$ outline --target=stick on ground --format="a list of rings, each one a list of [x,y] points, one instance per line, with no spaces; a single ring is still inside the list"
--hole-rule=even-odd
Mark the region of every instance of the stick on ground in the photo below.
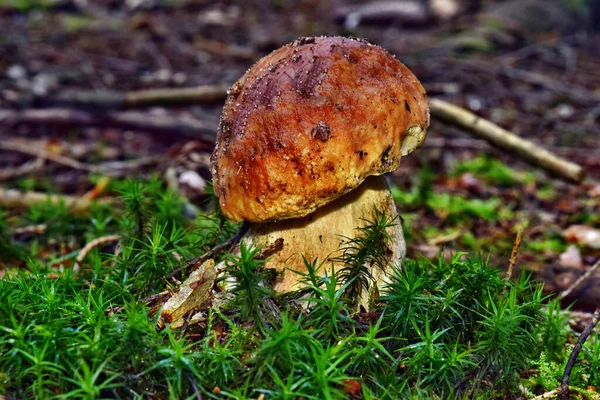
[[[152,132],[180,134],[185,135],[213,143],[216,128],[194,118],[179,118],[167,116],[156,116],[138,112],[94,112],[64,108],[53,108],[44,110],[28,109],[19,111],[9,110],[0,110],[0,122],[8,125],[56,123],[79,126],[103,126]],[[547,150],[504,129],[493,123],[474,114],[467,110],[439,99],[430,99],[430,110],[432,117],[464,129],[473,136],[487,141],[494,146],[507,151],[534,165],[542,168],[562,178],[575,182],[583,180],[584,172],[581,166],[563,159]],[[226,85],[216,85],[209,87],[201,87],[182,89],[165,89],[137,92],[104,94],[104,99],[93,93],[74,93],[61,95],[70,101],[54,102],[59,104],[108,110],[118,107],[179,106],[207,103],[207,99],[222,101],[227,95]]]
[[[58,206],[63,202],[69,214],[82,216],[89,214],[93,201],[85,198],[65,195],[53,195],[45,193],[31,191],[23,192],[12,189],[7,189],[0,187],[0,207],[9,208],[27,208],[36,205],[43,204],[48,202],[54,206]],[[116,202],[106,199],[93,200],[98,204],[114,206]]]
[[[56,124],[70,126],[86,126],[107,127],[130,130],[142,131],[161,134],[179,134],[214,144],[216,127],[194,118],[188,117],[175,117],[167,115],[156,116],[151,114],[134,111],[116,112],[95,112],[63,108],[49,108],[47,109],[0,110],[0,124],[9,129],[17,125],[25,124],[29,125]]]
[[[600,318],[600,307],[597,307],[592,317],[592,318],[579,337],[576,344],[573,349],[567,363],[563,376],[562,382],[560,388],[560,397],[566,399],[569,395],[569,388],[568,383],[570,375],[575,363],[579,353],[583,345],[593,331],[598,322]]]
[[[574,182],[580,182],[584,176],[584,172],[581,166],[561,158],[531,142],[520,137],[504,129],[493,123],[474,114],[469,111],[439,99],[430,99],[430,111],[432,116],[442,121],[462,128],[472,135],[485,140],[494,146],[507,151],[534,165],[542,168],[561,178]]]
[[[103,110],[120,110],[130,108],[139,108],[157,106],[168,107],[195,104],[213,104],[225,101],[230,84],[220,84],[183,88],[156,89],[126,92],[117,92],[107,91],[103,92],[91,91],[68,91],[52,96],[39,97],[33,100],[33,106],[56,107]]]
[[[598,260],[586,273],[581,276],[568,288],[562,292],[559,296],[561,300],[566,298],[575,290],[585,281],[591,277],[600,267],[600,260]]]
[[[74,265],[73,270],[75,272],[79,271],[81,264],[85,258],[94,248],[104,244],[120,240],[120,235],[109,235],[107,236],[99,237],[86,244],[78,254],[76,258],[76,261]]]

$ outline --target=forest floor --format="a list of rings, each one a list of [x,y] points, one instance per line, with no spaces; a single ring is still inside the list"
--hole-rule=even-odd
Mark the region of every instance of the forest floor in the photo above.
[[[175,2],[161,6],[147,6],[153,2],[94,2],[84,6],[77,2],[42,2],[17,1],[11,6],[0,6],[0,22],[4,32],[0,41],[0,137],[3,144],[0,168],[11,170],[1,176],[5,186],[82,196],[95,186],[87,171],[51,162],[23,171],[17,168],[35,158],[15,150],[7,144],[16,143],[89,163],[158,157],[157,164],[134,171],[137,176],[165,170],[183,157],[181,147],[196,139],[188,132],[149,132],[108,127],[80,127],[67,123],[12,124],[10,118],[16,110],[50,107],[43,99],[70,90],[109,90],[120,91],[234,83],[260,56],[300,36],[343,34],[369,38],[394,54],[416,73],[430,95],[462,106],[584,167],[588,178],[578,185],[558,180],[458,130],[433,120],[423,149],[407,158],[391,177],[399,189],[396,193],[408,238],[409,255],[436,256],[440,249],[490,254],[495,265],[506,268],[518,229],[525,229],[517,267],[533,270],[547,281],[546,290],[559,292],[565,289],[600,257],[599,239],[592,239],[600,227],[600,110],[598,104],[600,85],[600,42],[582,31],[530,33],[475,41],[475,37],[457,45],[454,37],[477,28],[477,15],[466,13],[448,24],[431,21],[407,28],[393,18],[362,25],[349,32],[344,26],[344,10],[353,5],[324,2],[218,2]],[[167,114],[198,120],[208,136],[216,134],[222,103],[166,109],[153,107],[147,112],[158,117]],[[600,292],[593,292],[591,283],[588,294],[584,286],[579,306],[587,309],[600,302]],[[212,150],[209,142],[197,141],[194,150],[208,155]],[[197,166],[203,179],[211,179],[205,164]],[[433,192],[426,200],[421,194]]]
[[[600,38],[579,27],[531,32],[520,27],[480,34],[481,16],[467,11],[450,21],[427,20],[412,24],[408,16],[382,15],[349,27],[348,10],[358,9],[358,2],[326,1],[164,1],[0,1],[0,197],[9,189],[66,195],[86,199],[110,199],[116,196],[114,180],[158,176],[198,205],[208,196],[202,189],[183,187],[177,177],[189,170],[198,171],[202,182],[211,180],[208,163],[223,103],[221,98],[204,104],[165,108],[153,107],[131,111],[134,121],[125,126],[112,123],[104,106],[77,110],[58,100],[59,94],[92,90],[126,92],[134,90],[232,84],[261,57],[300,36],[340,34],[368,38],[398,57],[420,80],[430,96],[457,104],[585,168],[586,178],[578,184],[555,178],[516,157],[433,119],[423,148],[403,159],[400,168],[390,175],[394,197],[400,209],[410,258],[447,256],[461,252],[490,258],[490,264],[506,270],[517,233],[523,231],[516,269],[533,271],[548,293],[562,293],[600,259]],[[47,214],[32,215],[0,198],[3,221],[9,242],[27,248],[27,254],[58,269],[73,265],[74,256],[89,238],[74,236],[57,244],[49,238],[40,246],[35,237],[44,234]],[[600,277],[592,275],[562,303],[589,312],[600,304]],[[0,255],[0,274],[27,268],[30,262]],[[174,123],[167,129],[149,125],[160,120]],[[98,167],[110,167],[115,177],[105,178]],[[178,128],[177,121],[190,122],[195,129]],[[487,1],[486,8],[502,2]]]

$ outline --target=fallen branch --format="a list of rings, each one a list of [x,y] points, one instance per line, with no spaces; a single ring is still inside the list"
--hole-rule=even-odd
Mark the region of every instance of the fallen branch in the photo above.
[[[53,154],[42,148],[36,147],[32,147],[31,145],[8,141],[0,142],[0,150],[17,152],[37,157],[39,159],[48,160],[58,164],[67,166],[71,168],[97,173],[101,172],[101,168],[93,165],[86,164],[70,158],[55,154]]]
[[[560,391],[559,389],[553,389],[553,390],[546,392],[540,395],[534,397],[529,400],[543,400],[555,398],[557,397]]]
[[[221,84],[184,88],[178,88],[156,89],[126,92],[102,91],[69,91],[52,96],[34,98],[30,105],[34,107],[59,107],[102,110],[120,110],[130,108],[140,108],[156,106],[168,107],[195,104],[216,104],[224,101],[230,84]]]
[[[195,118],[185,117],[175,117],[167,115],[158,116],[145,113],[131,111],[127,112],[94,112],[61,108],[49,108],[47,109],[0,110],[0,126],[4,125],[9,129],[22,124],[34,125],[45,124],[57,124],[71,126],[85,126],[108,127],[121,129],[143,131],[152,133],[169,134],[179,134],[212,143],[214,142],[214,133],[217,129]]]
[[[590,278],[600,267],[600,258],[586,273],[581,276],[569,287],[560,294],[559,298],[562,300],[566,298],[584,282]]]
[[[81,264],[87,255],[95,248],[101,245],[112,242],[120,240],[120,235],[109,235],[107,236],[99,237],[86,244],[78,254],[76,258],[76,261],[73,267],[73,271],[75,272],[79,271]]]
[[[116,112],[94,113],[88,111],[64,109],[59,108],[39,110],[30,109],[19,111],[8,110],[0,111],[0,123],[16,124],[33,124],[52,123],[72,125],[105,126],[126,129],[185,135],[213,143],[216,127],[211,127],[201,121],[192,118],[163,116],[155,116],[137,112]],[[542,168],[562,178],[575,182],[581,181],[584,175],[582,167],[576,164],[563,159],[531,142],[519,137],[489,121],[474,114],[469,111],[439,99],[430,99],[431,116],[444,122],[461,127],[474,136],[485,140],[494,146],[508,151],[534,165]],[[184,89],[164,89],[153,91],[155,95],[140,99],[132,99],[130,104],[141,106],[150,104],[165,106],[174,105],[188,105],[198,103],[205,99],[202,89],[206,89],[205,87]],[[226,86],[214,86],[212,95],[226,97]]]
[[[570,389],[568,385],[569,378],[579,353],[583,345],[593,331],[598,322],[600,318],[600,307],[597,307],[591,319],[586,327],[579,337],[576,344],[573,349],[567,363],[563,376],[562,382],[560,388],[559,387],[560,392],[559,396],[562,398],[568,398]]]
[[[68,213],[72,215],[83,216],[89,214],[93,201],[84,198],[64,195],[55,195],[44,193],[30,191],[24,192],[12,189],[0,188],[0,207],[7,208],[27,208],[38,205],[49,203],[57,207],[64,203]],[[95,204],[114,206],[115,201],[107,199],[97,199]]]
[[[588,90],[584,87],[576,86],[565,83],[558,79],[533,72],[505,66],[493,62],[478,60],[472,60],[464,61],[451,58],[447,58],[442,61],[467,70],[473,70],[496,76],[500,75],[529,84],[539,86],[558,94],[567,96],[573,101],[584,106],[595,105],[600,101],[600,95]]]
[[[463,150],[471,150],[481,152],[489,151],[491,148],[484,140],[473,138],[468,138],[452,137],[448,138],[438,137],[428,137],[421,148],[424,149],[445,149],[449,148]],[[549,146],[544,145],[547,150],[564,158],[581,160],[579,162],[584,164],[593,162],[600,159],[600,149],[594,149],[579,147]]]
[[[16,167],[0,169],[0,181],[13,179],[39,171],[43,168],[45,163],[43,158],[37,158]]]
[[[16,229],[11,233],[13,236],[30,235],[41,235],[45,233],[47,229],[47,225],[43,224],[38,224],[40,225],[32,225],[21,227]]]
[[[584,172],[581,166],[561,158],[531,142],[512,133],[485,119],[481,118],[467,110],[438,99],[430,99],[430,111],[432,116],[444,122],[461,127],[474,136],[485,140],[494,146],[505,150],[536,166],[540,167],[562,178],[575,182],[580,182],[583,178]]]
[[[164,159],[161,157],[148,157],[132,160],[106,162],[98,165],[83,163],[74,159],[56,154],[52,154],[43,148],[29,144],[11,141],[0,142],[0,150],[18,152],[36,157],[35,163],[38,164],[37,168],[31,168],[27,169],[25,165],[17,168],[24,170],[19,176],[40,169],[44,164],[44,159],[57,164],[66,166],[74,169],[81,170],[98,174],[102,174],[119,177],[125,175],[126,172],[146,166],[160,163]],[[0,180],[5,180],[14,177],[15,173],[7,174],[8,171],[0,171]]]

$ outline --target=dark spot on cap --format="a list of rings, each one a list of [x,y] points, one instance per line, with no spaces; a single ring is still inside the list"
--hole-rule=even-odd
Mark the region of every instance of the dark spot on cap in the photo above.
[[[364,154],[363,150],[359,150],[354,153],[358,154],[360,159],[362,160],[365,153]]]
[[[392,148],[392,146],[390,145],[388,145],[381,155],[381,162],[383,167],[385,168],[389,167],[392,162],[391,158],[390,157],[390,152]]]
[[[329,139],[330,135],[330,129],[328,125],[321,121],[312,129],[311,133],[312,137],[319,140],[323,142],[325,142]]]
[[[409,103],[405,100],[404,99],[405,108],[408,113],[411,113],[411,109]]]
[[[238,80],[228,91],[228,95],[231,96],[236,97],[241,93],[242,89],[242,85]]]
[[[293,46],[295,47],[313,43],[315,42],[315,37],[301,37],[293,42]]]

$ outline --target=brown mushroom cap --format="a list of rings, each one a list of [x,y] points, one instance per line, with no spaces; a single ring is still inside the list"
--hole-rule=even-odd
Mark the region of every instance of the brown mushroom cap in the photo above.
[[[425,90],[410,70],[385,50],[364,40],[339,37],[300,38],[273,52],[256,63],[230,90],[223,112],[212,161],[215,192],[226,216],[235,221],[245,220],[257,222],[302,217],[357,187],[370,175],[380,175],[397,169],[402,153],[403,140],[411,135],[411,149],[420,145],[430,121]]]

